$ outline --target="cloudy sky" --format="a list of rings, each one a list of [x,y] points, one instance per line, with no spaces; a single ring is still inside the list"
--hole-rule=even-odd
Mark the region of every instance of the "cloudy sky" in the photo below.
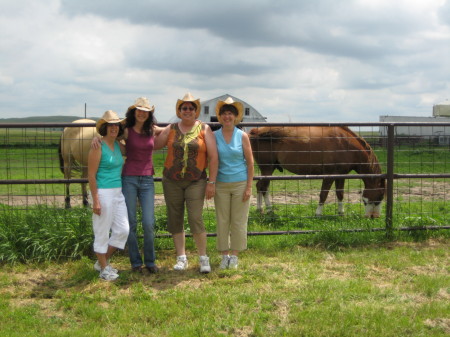
[[[0,0],[0,118],[61,115],[83,116],[86,102],[88,116],[99,117],[105,110],[113,109],[123,116],[127,107],[139,96],[147,96],[156,107],[156,116],[162,123],[174,116],[175,101],[189,91],[204,101],[228,93],[248,102],[271,122],[378,122],[380,115],[401,116],[432,116],[432,106],[450,98],[450,0],[276,0],[205,0],[201,1],[169,0]]]

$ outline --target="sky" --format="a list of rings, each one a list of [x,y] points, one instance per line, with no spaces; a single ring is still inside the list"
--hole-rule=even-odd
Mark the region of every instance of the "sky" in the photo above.
[[[379,122],[379,116],[432,116],[432,106],[450,99],[450,0],[232,0],[223,1],[145,0],[0,0],[0,118],[63,115],[84,117],[85,109],[88,117],[100,117],[105,110],[113,109],[123,118],[127,108],[140,96],[148,97],[156,107],[155,114],[158,121],[167,123],[175,114],[175,101],[188,92],[205,101],[228,93],[245,101],[266,117],[268,122]]]

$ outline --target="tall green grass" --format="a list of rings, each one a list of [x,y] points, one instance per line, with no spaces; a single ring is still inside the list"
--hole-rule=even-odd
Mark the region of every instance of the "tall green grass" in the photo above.
[[[34,206],[25,211],[12,207],[0,206],[0,261],[9,263],[54,261],[80,258],[92,255],[93,234],[92,229],[92,211],[87,208],[75,207],[68,210],[45,206]],[[395,240],[422,240],[434,237],[446,237],[450,236],[450,231],[443,230],[397,231],[401,227],[420,227],[449,225],[444,220],[448,218],[443,215],[434,218],[427,216],[407,217],[395,216],[394,221],[394,236],[388,239],[384,231],[377,231],[385,227],[384,219],[367,219],[362,217],[350,208],[346,217],[331,215],[318,218],[314,216],[304,216],[312,206],[297,205],[290,207],[289,211],[279,211],[276,207],[275,212],[261,214],[252,208],[250,212],[248,227],[248,232],[255,232],[310,231],[315,233],[307,234],[287,235],[287,237],[296,237],[296,243],[308,246],[320,246],[329,249],[334,249],[338,247],[352,247]],[[167,220],[165,206],[160,206],[155,209],[156,222],[155,227],[156,235],[167,236],[166,225]],[[206,208],[203,215],[207,233],[216,233],[214,208]],[[171,239],[158,239],[157,244],[157,249],[166,249],[172,247]],[[274,236],[269,236],[268,240],[262,238],[258,241],[269,245]],[[138,225],[138,235],[142,238],[142,228]],[[448,205],[443,205],[444,210],[448,213]],[[190,234],[188,227],[186,234]],[[355,228],[359,232],[352,232]],[[138,213],[138,222],[141,217]]]

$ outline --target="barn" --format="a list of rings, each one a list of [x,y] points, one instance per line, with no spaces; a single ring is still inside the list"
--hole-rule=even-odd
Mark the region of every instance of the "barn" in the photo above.
[[[217,122],[215,110],[216,105],[219,100],[224,100],[228,97],[231,97],[234,101],[241,102],[244,106],[244,113],[243,122],[266,122],[266,117],[262,116],[256,109],[246,102],[234,96],[228,94],[224,94],[224,95],[211,99],[205,101],[201,100],[201,111],[198,119],[202,121],[207,123],[212,122]],[[174,122],[177,120],[176,116],[169,121]]]

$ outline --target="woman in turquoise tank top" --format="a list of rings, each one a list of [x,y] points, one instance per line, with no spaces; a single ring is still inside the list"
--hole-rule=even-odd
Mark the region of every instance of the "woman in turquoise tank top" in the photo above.
[[[216,115],[223,128],[214,132],[218,150],[219,163],[215,194],[214,199],[215,203],[217,226],[217,248],[223,257],[220,264],[221,269],[229,268],[236,269],[238,265],[238,253],[247,248],[247,225],[254,170],[253,156],[248,135],[235,126],[242,120],[244,107],[240,102],[235,102],[229,97],[224,101],[218,101],[216,108]]]
[[[96,126],[99,134],[103,136],[103,141],[100,147],[90,150],[88,158],[88,177],[89,185],[92,196],[93,206],[94,251],[98,259],[97,267],[100,271],[99,277],[104,280],[112,281],[118,278],[118,270],[109,265],[109,259],[116,249],[124,249],[128,237],[129,229],[127,210],[124,197],[122,193],[122,185],[121,174],[124,161],[122,155],[121,146],[116,140],[123,132],[121,121],[114,111],[108,110],[98,122]]]

